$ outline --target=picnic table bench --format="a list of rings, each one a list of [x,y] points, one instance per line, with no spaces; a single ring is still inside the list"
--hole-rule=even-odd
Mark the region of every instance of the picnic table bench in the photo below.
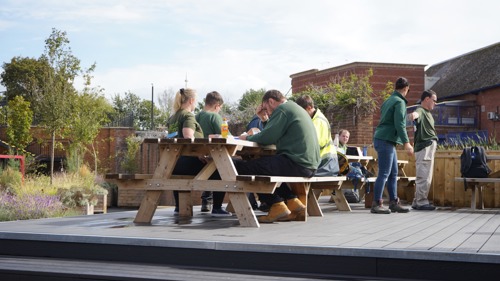
[[[483,191],[484,187],[494,187],[496,183],[500,183],[500,170],[492,173],[486,178],[471,178],[455,177],[455,182],[464,182],[464,188],[468,189],[469,187],[471,190],[471,208],[473,211],[476,210],[476,197],[478,197],[478,200],[479,209],[484,209],[483,195]],[[500,156],[496,155],[487,156],[487,161],[496,160],[500,160]],[[476,194],[476,189],[478,192],[478,196]]]
[[[314,192],[311,192],[311,189],[338,189],[346,179],[346,176],[317,177],[312,177],[310,178],[304,177],[276,176],[242,175],[237,176],[237,180],[244,181],[275,183],[287,183],[288,185],[297,196],[300,201],[306,205],[307,209],[307,214],[310,216],[323,216],[323,215],[318,202],[318,197],[315,196]],[[300,216],[295,219],[303,222],[307,220],[307,216]],[[347,201],[345,203],[348,207]]]

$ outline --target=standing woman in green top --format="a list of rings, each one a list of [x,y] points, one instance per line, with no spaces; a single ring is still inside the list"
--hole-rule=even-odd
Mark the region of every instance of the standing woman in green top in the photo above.
[[[380,121],[375,131],[374,138],[374,147],[377,152],[379,170],[374,188],[374,201],[372,202],[371,213],[388,214],[392,212],[397,212],[404,213],[409,212],[409,208],[403,208],[400,204],[399,198],[397,196],[397,185],[398,167],[396,149],[396,145],[404,145],[404,149],[411,155],[413,154],[413,148],[409,141],[406,129],[406,108],[407,100],[405,98],[409,91],[409,82],[405,77],[399,77],[395,84],[395,90],[387,100],[382,104]],[[384,208],[382,196],[385,183],[387,184],[390,200],[389,208]]]
[[[174,105],[175,113],[169,118],[168,123],[169,131],[175,131],[178,133],[177,138],[203,138],[204,136],[203,131],[199,123],[197,122],[193,113],[196,105],[196,91],[188,88],[182,88],[176,94]],[[205,166],[206,162],[202,156],[198,157],[194,156],[180,156],[172,173],[176,175],[196,175]],[[220,196],[215,196],[213,204],[212,216],[216,217],[225,216],[229,216],[233,215],[222,208],[222,204],[225,193],[219,191]],[[174,213],[178,213],[179,211],[178,191],[174,191],[174,195],[176,207]],[[220,179],[220,175],[216,172],[209,179]]]

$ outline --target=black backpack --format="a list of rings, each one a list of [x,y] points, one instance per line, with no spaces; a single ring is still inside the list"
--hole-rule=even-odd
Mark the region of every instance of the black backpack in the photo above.
[[[490,174],[491,170],[486,162],[486,155],[485,151],[483,147],[479,147],[473,146],[475,147],[468,147],[464,148],[461,157],[461,173],[464,180],[465,189],[467,189],[466,182],[465,178],[486,178]]]

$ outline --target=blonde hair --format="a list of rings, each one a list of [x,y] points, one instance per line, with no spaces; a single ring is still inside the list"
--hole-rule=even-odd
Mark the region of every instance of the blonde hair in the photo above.
[[[195,90],[194,89],[186,88],[181,88],[176,94],[173,107],[174,109],[174,111],[179,111],[177,110],[181,109],[182,104],[186,103],[192,98],[196,98],[197,95]]]

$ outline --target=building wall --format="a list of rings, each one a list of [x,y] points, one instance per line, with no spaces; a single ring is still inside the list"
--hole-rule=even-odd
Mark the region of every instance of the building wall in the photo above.
[[[324,86],[337,78],[352,74],[365,75],[369,69],[373,69],[373,76],[369,79],[374,93],[379,93],[384,90],[388,82],[394,83],[401,76],[406,77],[410,83],[410,92],[407,97],[408,105],[412,105],[416,103],[424,89],[424,69],[425,65],[402,64],[376,63],[357,62],[323,70],[314,69],[291,75],[292,92],[297,93],[306,90],[309,85]],[[332,134],[335,134],[340,128],[348,129],[351,133],[350,143],[355,144],[371,144],[374,130],[378,124],[380,116],[379,109],[373,115],[357,117],[349,116],[341,121],[337,120],[334,115],[328,118],[332,126]],[[382,101],[378,101],[380,106]]]
[[[480,117],[479,122],[481,130],[488,130],[490,138],[495,138],[496,142],[500,142],[500,120],[492,121],[494,120],[488,120],[487,115],[488,112],[495,112],[500,116],[500,87],[494,89],[488,90],[483,92],[477,96],[477,103],[480,108]]]

